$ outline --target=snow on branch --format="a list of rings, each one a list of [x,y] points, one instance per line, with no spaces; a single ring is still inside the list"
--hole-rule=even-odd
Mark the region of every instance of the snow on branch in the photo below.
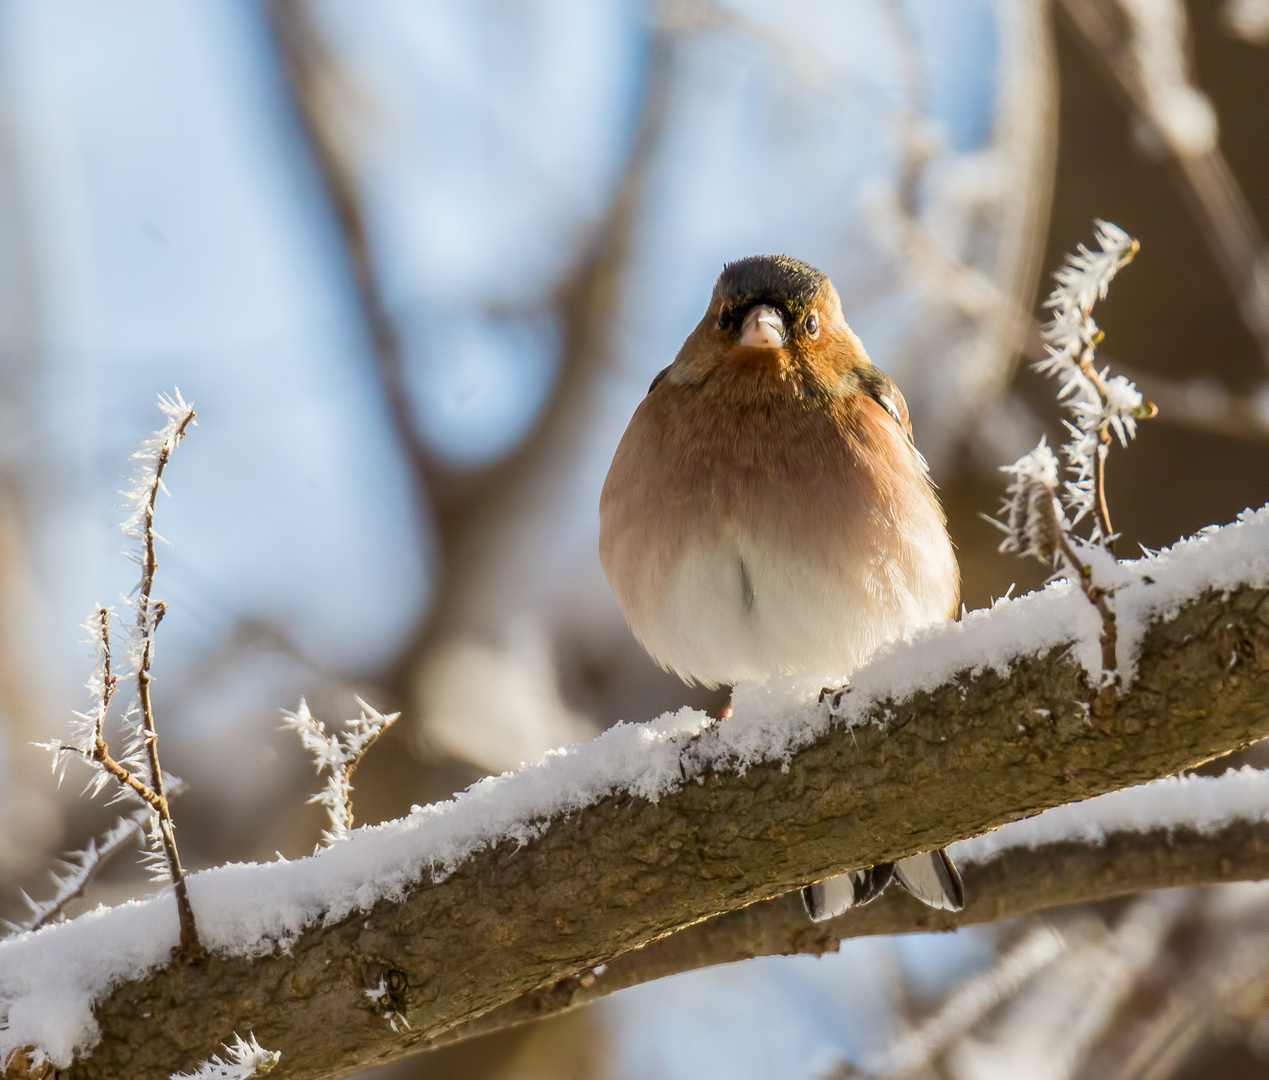
[[[169,1080],[253,1080],[272,1070],[279,1063],[281,1052],[267,1050],[260,1045],[253,1034],[249,1034],[248,1039],[244,1040],[235,1033],[233,1044],[225,1044],[225,1058],[215,1055],[201,1065],[192,1073],[173,1073]]]
[[[332,826],[323,833],[322,843],[327,846],[345,838],[353,827],[352,792],[352,776],[363,757],[384,731],[399,717],[399,713],[384,715],[358,697],[361,716],[347,722],[342,733],[328,734],[323,723],[312,715],[303,697],[296,712],[283,711],[284,725],[298,732],[303,746],[313,754],[318,773],[325,771],[328,775],[326,786],[310,798],[310,803],[319,803],[326,807]]]

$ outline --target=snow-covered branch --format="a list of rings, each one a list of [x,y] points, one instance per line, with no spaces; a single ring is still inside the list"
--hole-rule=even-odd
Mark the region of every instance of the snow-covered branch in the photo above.
[[[1039,811],[1156,778],[1269,734],[1269,512],[1268,508],[1126,567],[1116,598],[1124,692],[1106,715],[1090,715],[1084,700],[1100,676],[1099,619],[1081,591],[1064,581],[896,644],[859,672],[833,709],[817,702],[818,686],[739,687],[729,721],[686,710],[643,725],[623,725],[393,823],[366,828],[302,861],[218,867],[189,878],[209,959],[199,966],[170,964],[178,929],[168,896],[97,912],[0,943],[1,1054],[36,1046],[73,1079],[121,1074],[166,1080],[173,1042],[194,1054],[212,1054],[225,1030],[257,1031],[284,1053],[293,1076],[336,1076],[405,1052],[560,985],[603,988],[627,961],[646,978],[658,950],[696,941],[697,963],[710,919],[684,936],[659,937],[828,875],[946,844]],[[1246,821],[1244,800],[1212,828],[1115,834],[1098,846],[1083,840],[1088,821],[1072,821],[1059,842],[1006,847],[985,861],[957,851],[967,870],[967,921],[1130,889],[1265,872],[1264,843],[1231,856],[1212,837],[1262,843],[1264,821]],[[854,912],[847,933],[949,926],[940,913],[902,911],[888,902]],[[801,920],[768,947],[828,947],[820,931]],[[411,1026],[384,1023],[386,1007]]]

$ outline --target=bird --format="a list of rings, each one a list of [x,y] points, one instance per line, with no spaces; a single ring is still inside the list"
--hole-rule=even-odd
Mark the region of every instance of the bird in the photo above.
[[[713,688],[785,675],[850,676],[884,643],[954,615],[959,601],[959,571],[943,512],[924,459],[915,446],[905,399],[893,381],[870,361],[862,343],[845,320],[839,295],[826,273],[782,253],[747,257],[724,264],[704,315],[669,365],[656,375],[619,442],[601,491],[599,551],[601,563],[626,622],[651,659],[687,682]],[[810,918],[821,921],[876,898],[892,880],[932,907],[959,911],[965,899],[958,871],[944,850],[936,850],[812,883],[801,891]]]

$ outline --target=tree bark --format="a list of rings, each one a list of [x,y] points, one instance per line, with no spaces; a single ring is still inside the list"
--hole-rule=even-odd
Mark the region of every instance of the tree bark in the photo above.
[[[888,900],[826,929],[800,925],[793,898],[706,923],[615,964],[618,957],[720,912],[732,912],[833,873],[938,847],[1047,808],[1164,776],[1269,735],[1269,626],[1263,613],[1267,589],[1244,587],[1224,596],[1208,592],[1146,632],[1136,681],[1109,715],[1089,716],[1085,677],[1061,649],[1016,661],[1010,674],[963,672],[932,692],[878,705],[872,715],[887,726],[835,727],[787,761],[710,775],[652,803],[623,795],[551,822],[539,838],[519,848],[509,843],[475,854],[443,882],[420,884],[406,899],[304,934],[289,953],[260,959],[212,957],[200,965],[178,965],[118,988],[96,1008],[102,1041],[65,1076],[161,1078],[206,1058],[236,1030],[282,1052],[281,1077],[336,1077],[410,1053],[519,998],[606,964],[612,972],[633,964],[635,980],[756,952],[828,948],[835,935],[946,927],[948,918]],[[1222,849],[1199,837],[1129,837],[1095,849],[1064,845],[1009,855],[966,874],[970,902],[959,923],[1146,887],[1262,874],[1265,862],[1264,830],[1251,825]],[[377,1005],[364,992],[384,981],[391,999]],[[394,1031],[384,1013],[408,1017],[411,1029]],[[648,959],[669,954],[660,969]]]
[[[988,863],[961,866],[967,906],[959,913],[931,909],[896,889],[877,902],[822,924],[809,922],[798,894],[792,893],[714,917],[625,954],[597,970],[587,971],[534,991],[419,1044],[432,1048],[569,1011],[622,989],[683,972],[763,956],[836,952],[841,941],[848,938],[950,930],[1067,905],[1113,898],[1158,888],[1269,878],[1269,822],[1236,821],[1212,833],[1185,829],[1116,833],[1099,844],[1074,841],[1008,851]]]

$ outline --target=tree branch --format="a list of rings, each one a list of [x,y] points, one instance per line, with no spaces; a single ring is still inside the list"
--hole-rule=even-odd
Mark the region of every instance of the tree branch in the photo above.
[[[1160,888],[1269,878],[1269,822],[1237,821],[1213,833],[1186,829],[1117,833],[1098,844],[1073,841],[1012,850],[989,862],[960,866],[968,900],[962,912],[935,911],[901,891],[887,893],[882,900],[824,923],[811,923],[797,894],[791,893],[715,917],[627,953],[600,969],[581,973],[530,993],[420,1044],[431,1048],[568,1011],[625,988],[688,971],[763,956],[836,952],[840,941],[856,937],[946,931],[1067,905],[1092,902]]]
[[[1269,734],[1269,589],[1246,586],[1189,601],[1145,633],[1135,681],[1107,716],[1088,715],[1086,677],[1059,646],[1040,656],[1018,656],[1009,673],[966,671],[903,702],[879,700],[867,711],[867,726],[833,725],[815,741],[780,761],[709,772],[652,802],[629,795],[614,796],[546,824],[541,834],[521,845],[509,841],[469,856],[442,882],[426,882],[365,912],[300,933],[286,954],[261,958],[215,955],[199,968],[172,967],[115,988],[95,1009],[101,1040],[64,1073],[68,1077],[163,1077],[208,1055],[231,1031],[254,1031],[264,1044],[279,1049],[292,1077],[335,1077],[403,1055],[529,992],[584,973],[712,914],[742,908],[826,875],[940,846],[1041,810],[1175,772]],[[1193,880],[1217,849],[1210,840],[1180,848],[1193,854],[1158,864],[1159,850],[1046,851],[1027,876],[1022,852],[971,872],[966,919],[999,917],[1043,903],[1078,900],[1148,885]],[[720,955],[706,939],[742,924],[733,952],[783,949],[761,944],[762,908],[656,946],[709,959]],[[940,928],[942,916],[888,903],[856,913],[853,933]],[[1259,829],[1243,864],[1215,863],[1224,877],[1258,872],[1264,849]],[[30,937],[0,945],[0,973],[21,957],[4,949],[45,948],[53,937]],[[794,932],[813,948],[832,940],[804,925]],[[683,747],[684,768],[711,735],[709,729]],[[412,1026],[394,1033],[382,1011],[388,1007]],[[372,1001],[365,991],[381,984],[391,992]],[[75,923],[43,930],[43,936],[75,931]]]

